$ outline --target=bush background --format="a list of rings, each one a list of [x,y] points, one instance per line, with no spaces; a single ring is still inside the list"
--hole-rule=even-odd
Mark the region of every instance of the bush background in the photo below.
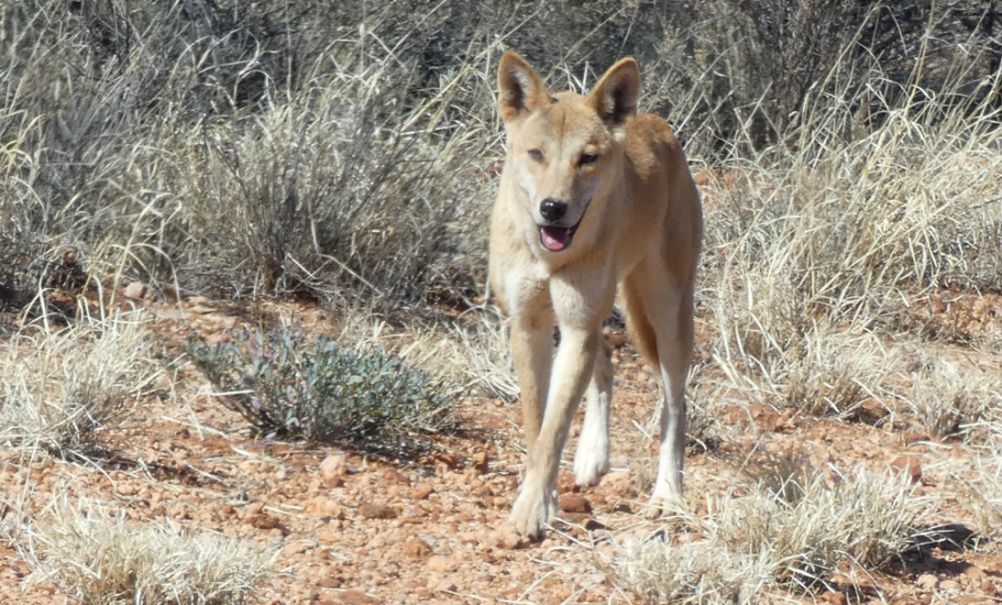
[[[222,296],[299,291],[328,300],[363,299],[397,308],[475,294],[483,287],[486,224],[503,143],[494,105],[494,69],[504,47],[516,48],[541,69],[553,87],[582,88],[621,55],[636,55],[644,74],[644,108],[669,117],[695,162],[723,166],[784,144],[829,96],[850,98],[853,125],[872,129],[911,83],[945,104],[1000,103],[998,89],[983,83],[999,70],[1002,2],[876,2],[846,0],[517,2],[399,1],[380,5],[317,0],[5,1],[0,5],[0,284],[8,295],[46,285],[69,249],[88,275],[115,275]]]

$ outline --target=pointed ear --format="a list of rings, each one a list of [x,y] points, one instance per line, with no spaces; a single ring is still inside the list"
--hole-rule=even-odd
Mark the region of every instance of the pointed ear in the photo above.
[[[619,61],[609,68],[589,94],[588,101],[605,122],[610,126],[620,125],[628,116],[635,114],[639,94],[640,80],[639,68],[635,60],[630,56]]]
[[[502,119],[506,122],[511,121],[549,103],[549,94],[538,74],[521,55],[514,51],[508,50],[502,55],[498,71],[499,108]]]

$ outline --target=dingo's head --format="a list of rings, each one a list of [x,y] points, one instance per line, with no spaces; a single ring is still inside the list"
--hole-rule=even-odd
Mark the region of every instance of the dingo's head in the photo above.
[[[621,128],[624,122],[635,113],[639,87],[639,70],[633,58],[622,59],[609,69],[586,97],[568,91],[551,96],[535,70],[515,51],[507,51],[502,57],[499,68],[499,108],[508,136],[508,161],[506,167],[538,229],[540,245],[551,253],[568,249],[578,228],[587,229],[587,215],[601,216],[610,191],[619,182],[623,159]]]

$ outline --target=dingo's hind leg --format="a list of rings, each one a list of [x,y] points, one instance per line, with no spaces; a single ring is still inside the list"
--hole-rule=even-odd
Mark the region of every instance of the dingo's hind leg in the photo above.
[[[632,331],[641,333],[641,350],[659,372],[664,386],[664,398],[660,413],[660,441],[657,479],[653,489],[652,500],[661,501],[681,498],[682,490],[686,423],[685,382],[691,358],[694,336],[693,313],[693,296],[691,282],[674,280],[670,269],[657,259],[648,258],[632,271],[626,281],[624,291],[628,308],[635,312],[627,320],[642,323]],[[653,351],[643,349],[652,345]]]

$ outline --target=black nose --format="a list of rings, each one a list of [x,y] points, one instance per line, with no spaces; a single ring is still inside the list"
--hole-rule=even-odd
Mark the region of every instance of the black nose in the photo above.
[[[556,221],[563,217],[566,213],[568,205],[566,202],[557,201],[551,198],[545,198],[540,205],[540,213],[544,219],[550,222]]]

